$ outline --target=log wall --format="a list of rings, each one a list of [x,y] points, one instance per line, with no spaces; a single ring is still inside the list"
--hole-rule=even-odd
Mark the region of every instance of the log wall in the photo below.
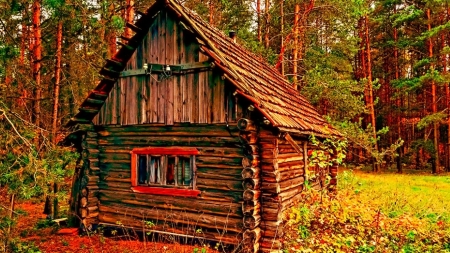
[[[189,64],[209,61],[208,57],[201,52],[199,43],[193,33],[185,28],[182,22],[177,21],[167,12],[161,10],[150,27],[148,33],[127,64],[125,71],[143,69],[144,64],[148,62],[150,74],[120,77],[108,97],[105,103],[93,122],[98,125],[109,125],[113,124],[124,125],[155,123],[162,123],[168,125],[181,122],[198,123],[215,123],[236,122],[237,113],[241,110],[237,108],[237,99],[233,94],[232,85],[226,85],[220,71],[212,66],[204,69],[174,74],[164,79],[164,74],[150,72],[151,64],[174,65]]]
[[[262,218],[261,226],[262,232],[262,238],[260,244],[262,252],[269,252],[272,250],[278,250],[282,248],[280,237],[283,236],[283,212],[289,209],[295,203],[300,200],[300,194],[303,189],[305,166],[306,162],[305,155],[306,140],[296,140],[299,147],[295,148],[287,141],[283,138],[279,137],[277,133],[263,128],[260,132],[261,173],[262,172],[261,196]]]
[[[238,244],[242,239],[244,223],[242,207],[244,189],[243,185],[242,170],[243,150],[239,138],[239,133],[236,127],[227,129],[226,125],[203,125],[175,124],[174,126],[156,125],[114,126],[97,126],[99,150],[98,158],[100,171],[99,218],[100,223],[116,224],[119,222],[124,225],[140,228],[144,225],[142,220],[150,220],[156,225],[151,229],[168,232],[172,232],[217,240],[228,243]],[[146,147],[151,146],[179,146],[194,147],[200,150],[195,162],[197,167],[196,188],[202,192],[198,198],[192,198],[154,195],[135,193],[131,192],[131,157],[130,152],[133,148]]]
[[[77,163],[71,197],[71,209],[74,213],[73,216],[81,222],[86,229],[90,229],[92,224],[98,224],[98,195],[99,189],[98,185],[99,181],[98,154],[99,155],[97,138],[97,134],[92,125],[83,125],[79,131],[81,133],[80,138],[81,144],[80,157]]]

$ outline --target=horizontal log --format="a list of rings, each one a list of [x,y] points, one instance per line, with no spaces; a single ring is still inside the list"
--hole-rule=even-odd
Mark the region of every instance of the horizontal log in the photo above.
[[[246,179],[249,178],[259,178],[260,172],[260,168],[258,167],[252,167],[248,168],[244,168],[241,173],[242,178]]]
[[[258,179],[252,179],[248,178],[244,180],[242,184],[244,190],[259,190],[260,188],[260,180]]]
[[[246,201],[242,202],[242,211],[244,215],[248,215],[252,216],[260,214],[261,208],[261,202],[259,201]]]
[[[80,206],[83,208],[87,207],[88,203],[88,201],[87,197],[82,197],[80,200]]]
[[[264,210],[261,214],[262,220],[269,221],[275,221],[282,220],[283,218],[283,209],[264,209]]]
[[[259,242],[252,242],[254,243],[243,241],[242,250],[243,253],[248,253],[261,252]]]
[[[144,230],[160,233],[169,233],[173,236],[179,235],[182,236],[186,236],[194,238],[204,238],[210,240],[219,241],[223,243],[232,244],[238,244],[241,239],[239,235],[241,233],[236,233],[229,231],[223,234],[223,230],[219,230],[211,229],[211,231],[205,228],[202,228],[202,233],[198,234],[197,232],[200,227],[192,224],[184,225],[171,225],[173,223],[163,222],[161,223],[155,223],[151,230]],[[100,223],[106,225],[119,228],[118,229],[130,227],[137,231],[142,231],[143,225],[142,218],[132,217],[124,217],[120,215],[113,213],[100,213],[99,218]],[[117,221],[119,221],[123,224],[128,224],[126,225],[117,225]]]
[[[225,124],[192,125],[190,126],[178,126],[180,125],[169,126],[162,124],[154,124],[150,125],[111,125],[103,126],[99,127],[98,134],[101,137],[114,135],[115,136],[144,136],[147,134],[165,136],[222,136],[226,137],[230,135],[229,131],[231,131],[233,135],[238,135],[240,130],[235,126],[228,126]]]
[[[87,205],[87,207],[97,206],[98,205],[98,201],[99,201],[97,197],[89,197]]]
[[[276,159],[278,157],[279,153],[279,152],[278,148],[273,148],[269,149],[261,149],[261,159]]]
[[[275,183],[271,182],[263,181],[261,184],[261,190],[265,192],[272,193],[279,193],[283,191],[286,191],[290,189],[298,187],[304,183],[304,177],[296,177],[298,178],[289,179],[284,181],[276,182]]]
[[[242,163],[241,163],[244,169],[245,168],[258,167],[259,165],[259,160],[258,156],[244,156],[246,157],[242,158]]]
[[[254,144],[249,144],[251,145],[245,145],[244,148],[244,154],[247,155],[258,155],[259,153],[259,149],[258,145]]]
[[[262,252],[279,253],[284,252],[282,251],[283,247],[282,243],[277,239],[267,238],[263,237],[259,243],[260,247],[259,247]]]
[[[86,218],[88,215],[88,209],[86,208],[81,208],[80,207],[79,212],[81,218]]]
[[[250,131],[257,131],[257,127],[255,123],[252,120],[244,118],[242,118],[238,120],[237,124],[237,128],[241,131],[249,132]]]
[[[90,219],[95,218],[99,216],[99,212],[89,212],[88,217],[87,215],[86,219]]]
[[[205,178],[197,177],[197,188],[200,190],[211,189],[224,190],[239,191],[243,191],[242,184],[242,179],[240,180],[224,180]]]
[[[214,146],[220,146],[237,147],[239,144],[240,146],[238,138],[232,137],[194,137],[196,136],[169,137],[165,136],[156,138],[147,138],[137,137],[133,136],[133,137],[122,138],[114,137],[105,137],[98,140],[99,145],[107,146],[128,145],[137,147],[156,146],[181,146],[179,147],[188,146],[205,146],[209,145]]]
[[[258,142],[258,134],[255,132],[240,132],[239,136],[242,143],[249,145],[253,144],[257,144]]]
[[[242,217],[241,205],[232,201],[224,202],[211,201],[203,198],[188,199],[183,197],[164,196],[145,194],[130,193],[110,191],[102,191],[101,196],[102,203],[121,203],[129,207],[150,208],[185,211],[196,213],[201,212],[225,216],[238,217]]]
[[[100,204],[99,209],[101,213],[113,213],[119,216],[128,217],[134,217],[143,220],[162,221],[166,222],[172,226],[178,225],[193,226],[193,225],[207,228],[220,230],[227,229],[227,231],[237,232],[238,233],[242,231],[243,225],[243,219],[226,216],[222,216],[207,214],[201,212],[193,213],[182,211],[174,210],[138,208],[134,207],[126,207],[114,204],[106,205]],[[124,223],[122,222],[123,225],[129,225]],[[116,222],[121,220],[119,218]]]
[[[281,180],[281,176],[280,172],[272,170],[273,171],[267,171],[263,170],[261,174],[262,176],[263,181],[270,182],[279,182]]]
[[[98,210],[98,206],[90,206],[92,207],[87,207],[88,210],[91,215],[91,212],[97,211]]]
[[[207,168],[206,172],[202,172],[206,168],[202,168],[202,171],[201,171],[197,170],[197,174],[196,172],[197,177],[201,178],[212,179],[231,180],[242,180],[242,177],[237,173],[240,173],[236,170],[232,170],[228,171],[221,169],[213,169]]]
[[[211,164],[225,164],[233,166],[238,166],[242,164],[242,157],[231,158],[227,157],[218,157],[200,156],[196,156],[196,164],[202,164],[206,165]]]
[[[261,193],[261,191],[255,190],[245,190],[243,194],[243,197],[244,201],[257,201]]]
[[[261,216],[259,215],[249,216],[251,215],[245,215],[243,219],[244,227],[248,229],[255,229],[260,224],[261,220]]]
[[[98,184],[100,190],[111,189],[121,189],[121,191],[130,191],[131,187],[131,179],[130,182],[125,182],[103,181]]]
[[[248,229],[244,231],[243,236],[243,240],[247,240],[249,239],[253,241],[254,242],[258,242],[261,237],[261,229],[262,228],[258,227],[254,229]]]

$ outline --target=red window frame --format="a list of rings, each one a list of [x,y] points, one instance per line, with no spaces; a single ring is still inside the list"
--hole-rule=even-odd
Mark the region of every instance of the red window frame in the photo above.
[[[193,170],[194,175],[193,189],[185,189],[164,187],[150,186],[144,186],[138,185],[138,176],[137,159],[138,155],[175,155],[173,156],[182,155],[198,155],[199,151],[195,148],[189,147],[146,147],[144,148],[134,148],[131,152],[131,189],[133,192],[140,193],[160,195],[180,196],[189,197],[197,197],[200,193],[200,191],[196,189],[195,180],[196,174],[196,170],[194,166]]]

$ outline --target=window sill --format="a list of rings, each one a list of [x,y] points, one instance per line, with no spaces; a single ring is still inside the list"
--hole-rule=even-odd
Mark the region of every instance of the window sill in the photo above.
[[[174,196],[191,197],[196,197],[200,194],[199,190],[186,189],[168,188],[156,187],[138,186],[134,186],[130,188],[132,189],[131,190],[136,193],[150,194],[157,195]]]

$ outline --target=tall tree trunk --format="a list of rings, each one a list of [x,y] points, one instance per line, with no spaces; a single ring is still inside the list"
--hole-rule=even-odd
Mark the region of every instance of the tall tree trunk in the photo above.
[[[21,26],[21,38],[20,49],[19,64],[20,68],[19,72],[20,72],[22,76],[18,78],[18,90],[19,98],[17,101],[17,106],[20,108],[25,106],[25,102],[24,98],[26,98],[26,90],[23,83],[23,76],[25,76],[24,70],[25,68],[25,58],[26,50],[27,42],[26,44],[28,33],[28,27],[25,22],[22,22]],[[26,11],[24,10],[22,18],[24,19],[26,15]]]
[[[395,44],[394,49],[395,79],[398,80],[400,76],[399,69],[399,64],[398,49],[397,45],[398,39],[398,32],[397,28],[394,28],[394,38]],[[401,123],[400,125],[401,119],[401,109],[400,111],[401,103],[401,94],[399,94],[397,100],[396,98],[397,113],[396,122],[397,130],[397,134],[398,138],[402,138]],[[402,157],[402,153],[403,153],[401,148],[400,147],[398,151],[397,162],[397,172],[399,173],[403,173],[403,170],[401,161]],[[401,92],[399,89],[399,93]]]
[[[298,49],[299,51],[298,44],[299,37],[298,34],[298,27],[300,15],[300,5],[296,3],[295,7],[294,20],[294,26],[293,30],[294,38],[293,59],[293,88],[297,90],[298,80],[298,76],[297,78],[298,72]]]
[[[214,23],[213,20],[214,22],[213,16],[214,8],[213,1],[211,0],[209,2],[209,23],[212,25],[214,25]]]
[[[126,4],[125,21],[128,23],[134,24],[134,0],[126,0]],[[132,31],[130,28],[126,27],[125,30],[125,37],[131,38],[132,36]]]
[[[112,58],[115,54],[117,50],[116,39],[116,33],[114,29],[110,27],[111,28],[108,28],[106,33],[108,49],[107,51],[108,53],[108,58]],[[109,12],[110,16],[114,15],[114,11],[115,9],[114,4],[110,4],[109,8]],[[132,37],[127,37],[130,38]]]
[[[270,0],[265,0],[265,20],[266,18],[265,27],[264,44],[265,48],[269,48],[270,40],[269,41],[270,25]]]
[[[379,151],[378,146],[376,131],[376,124],[374,106],[373,84],[372,76],[371,53],[370,45],[369,28],[369,22],[368,15],[365,15],[365,41],[366,45],[367,63],[367,85],[366,89],[368,90],[368,103],[366,106],[368,107],[371,125],[372,125],[372,138],[373,136],[375,142],[374,145],[374,149],[377,153]],[[375,160],[374,162],[374,171],[378,172],[379,170],[379,165]]]
[[[280,31],[281,36],[280,53],[281,65],[280,72],[283,77],[285,72],[284,65],[284,0],[280,0]]]
[[[256,3],[257,21],[257,38],[260,43],[262,43],[262,36],[261,19],[261,0],[257,0]]]
[[[33,104],[32,122],[37,126],[41,125],[40,124],[41,118],[41,110],[40,103],[42,94],[41,79],[41,62],[42,56],[41,33],[40,21],[41,17],[41,5],[40,0],[35,0],[33,3],[33,22],[32,20],[34,34],[33,61],[32,65],[33,75],[35,84],[33,92],[34,97]]]
[[[52,136],[51,140],[56,146],[58,139],[57,141],[58,113],[59,106],[60,84],[61,74],[62,42],[62,34],[63,30],[62,21],[58,21],[57,32],[56,49],[55,70],[55,82],[53,96],[53,103],[52,126]],[[57,194],[59,187],[56,182],[54,185],[54,195],[53,218],[58,218],[59,214],[59,207]]]
[[[449,83],[447,83],[446,85],[445,83],[446,103],[446,108],[448,113],[447,120],[447,138],[446,159],[446,171],[450,173],[450,90]],[[443,67],[444,77],[447,72],[447,65],[448,65],[447,61],[449,54],[444,54],[443,57],[444,58],[443,63]],[[446,22],[450,21],[449,20],[450,13],[450,9],[447,4],[446,9]],[[448,38],[444,38],[444,35],[442,39],[442,40],[444,44],[443,49],[447,44],[448,46]]]
[[[434,163],[432,167],[433,169],[432,173],[438,173],[439,171],[439,134],[438,123],[434,121],[433,126],[433,141],[435,149],[435,152],[433,162]],[[438,113],[437,112],[437,105],[436,88],[436,84],[434,80],[432,80],[431,83],[432,108],[432,114]],[[429,57],[430,59],[433,58],[433,44],[431,36],[428,41],[428,45]],[[432,30],[431,29],[431,16],[430,9],[427,9],[426,14],[427,14],[428,24],[428,31]],[[434,64],[431,64],[430,68],[433,72],[434,70]]]
[[[58,127],[58,111],[59,107],[60,85],[61,74],[62,42],[62,38],[63,26],[62,21],[59,21],[57,27],[56,49],[55,70],[55,80],[53,96],[53,102],[52,125],[52,142],[56,144],[57,140],[56,136]]]

